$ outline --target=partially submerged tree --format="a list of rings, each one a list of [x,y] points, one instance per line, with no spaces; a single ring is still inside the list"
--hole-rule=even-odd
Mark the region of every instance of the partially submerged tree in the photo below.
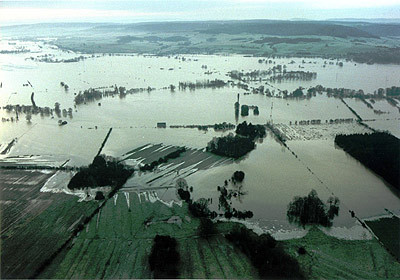
[[[232,178],[233,182],[242,182],[245,176],[245,173],[242,171],[235,171],[233,174]]]
[[[290,223],[295,223],[302,226],[313,224],[320,225],[327,227],[332,226],[332,221],[334,217],[338,215],[339,210],[339,206],[340,200],[336,197],[329,197],[328,202],[329,206],[323,203],[323,202],[318,196],[316,191],[312,190],[307,196],[302,197],[296,196],[293,200],[288,206],[287,215]]]

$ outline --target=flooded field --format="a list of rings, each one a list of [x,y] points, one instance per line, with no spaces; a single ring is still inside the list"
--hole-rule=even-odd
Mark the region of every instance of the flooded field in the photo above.
[[[334,135],[341,133],[363,133],[372,131],[356,122],[356,115],[338,98],[328,97],[326,93],[303,99],[281,98],[284,90],[293,91],[301,86],[306,90],[317,85],[334,88],[362,89],[366,93],[373,93],[380,88],[400,85],[399,65],[371,65],[317,58],[271,58],[267,63],[259,58],[240,55],[184,55],[172,56],[85,54],[63,51],[44,41],[33,42],[15,41],[13,46],[2,40],[1,48],[23,47],[31,51],[24,53],[0,54],[0,117],[4,119],[0,124],[0,166],[25,165],[79,167],[91,163],[111,126],[112,132],[102,152],[134,165],[141,161],[148,162],[161,156],[170,146],[185,147],[189,150],[181,161],[160,165],[158,172],[136,174],[128,180],[124,192],[140,192],[149,188],[165,201],[177,200],[175,190],[165,190],[166,185],[173,185],[176,178],[185,178],[193,189],[193,198],[212,198],[211,209],[218,209],[218,188],[238,170],[243,170],[246,175],[243,187],[244,194],[231,202],[236,209],[250,210],[255,214],[250,223],[277,235],[296,229],[288,223],[286,216],[287,206],[294,196],[304,196],[314,188],[324,202],[333,194],[341,200],[339,217],[334,220],[333,234],[339,230],[348,238],[361,238],[363,231],[348,211],[353,210],[360,219],[384,214],[386,208],[395,213],[400,214],[400,200],[381,179],[334,145]],[[228,134],[232,131],[199,130],[196,125],[211,125],[224,122],[236,124],[245,121],[263,125],[271,120],[286,137],[289,150],[269,135],[250,154],[239,160],[224,160],[206,153],[204,149],[212,138]],[[387,100],[374,100],[372,109],[359,99],[345,98],[345,102],[373,129],[386,130],[399,138],[400,132],[399,120],[400,116],[399,105],[390,104]],[[285,71],[308,71],[317,73],[314,80],[301,80],[267,81],[268,76],[246,80],[247,91],[229,77],[229,72],[236,70],[244,73],[256,70],[267,71],[278,65],[285,65]],[[72,115],[47,115],[34,114],[29,120],[21,113],[17,122],[15,112],[5,110],[6,105],[32,105],[32,97],[37,106],[54,108],[57,101],[62,111],[71,108]],[[122,97],[107,96],[75,106],[74,98],[80,92],[92,88],[111,90],[116,87],[145,89]],[[226,82],[226,86],[217,88],[178,89],[179,82],[194,82],[216,79]],[[251,109],[249,116],[235,115],[234,103],[239,99],[239,103],[260,108],[257,116]],[[77,62],[44,62],[45,54],[53,59],[66,60],[82,56]],[[270,90],[271,96],[253,92],[260,86]],[[148,149],[141,154],[136,151],[129,156],[129,152],[149,144]],[[159,122],[165,122],[166,128],[156,128]],[[310,120],[320,120],[319,124],[311,124]],[[66,121],[66,125],[59,125],[58,120]],[[140,186],[139,190],[131,186]],[[170,85],[176,86],[172,91]]]

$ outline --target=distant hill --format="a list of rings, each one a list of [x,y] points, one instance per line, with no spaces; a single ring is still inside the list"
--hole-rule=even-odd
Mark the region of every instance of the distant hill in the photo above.
[[[400,36],[400,24],[392,23],[379,23],[356,21],[308,21],[304,20],[288,21],[266,20],[242,20],[238,21],[188,21],[166,22],[148,22],[124,24],[120,23],[45,23],[28,25],[6,26],[2,26],[2,32],[8,35],[20,36],[25,35],[29,36],[31,34],[23,34],[31,31],[35,34],[45,33],[54,36],[62,34],[59,30],[70,32],[78,30],[83,33],[91,34],[93,32],[114,32],[125,33],[146,32],[167,33],[198,32],[208,34],[238,34],[243,33],[279,36],[327,36],[344,38],[349,37],[354,37],[375,38],[389,36]]]
[[[94,27],[98,30],[106,28],[117,28],[117,30],[151,32],[198,32],[210,34],[238,34],[243,33],[268,35],[289,36],[303,36],[308,35],[325,36],[340,37],[344,38],[349,37],[359,37],[372,38],[379,37],[379,35],[370,33],[364,30],[354,27],[346,25],[315,21],[281,21],[259,20],[251,20],[247,21],[210,21],[188,22],[161,22],[141,23],[124,25],[102,26]]]

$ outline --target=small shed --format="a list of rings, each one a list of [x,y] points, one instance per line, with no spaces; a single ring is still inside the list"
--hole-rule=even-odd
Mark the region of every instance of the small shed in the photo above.
[[[157,124],[157,128],[166,128],[166,122],[158,122]]]

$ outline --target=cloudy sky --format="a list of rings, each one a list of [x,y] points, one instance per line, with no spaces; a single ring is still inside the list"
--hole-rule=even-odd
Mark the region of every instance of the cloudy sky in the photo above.
[[[0,0],[0,24],[7,25],[12,24],[46,22],[128,22],[174,20],[220,20],[243,19],[313,19],[318,20],[336,18],[386,18],[391,19],[400,18],[400,0],[321,0],[317,1],[311,0],[129,0],[121,1],[91,0],[44,0],[40,1],[32,0],[25,1],[13,0]]]

